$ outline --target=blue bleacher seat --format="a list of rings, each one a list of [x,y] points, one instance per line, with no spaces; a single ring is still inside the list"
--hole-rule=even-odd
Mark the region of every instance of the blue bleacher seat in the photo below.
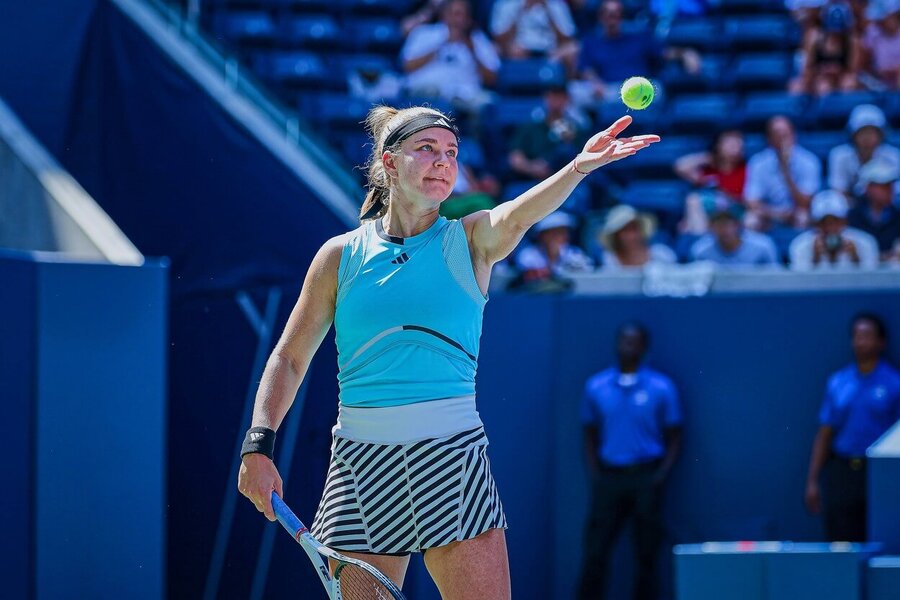
[[[401,18],[413,12],[418,4],[417,0],[332,0],[337,4],[341,5],[346,14],[361,15],[393,16],[397,18]]]
[[[738,110],[738,119],[743,128],[762,131],[766,122],[770,117],[781,114],[787,116],[798,127],[802,127],[805,121],[805,113],[809,99],[805,96],[792,95],[786,92],[767,92],[751,93],[746,95]]]
[[[851,111],[860,104],[880,104],[880,96],[874,92],[862,91],[855,92],[840,92],[827,95],[819,98],[810,104],[809,119],[810,123],[821,129],[834,129],[844,127]]]
[[[698,18],[694,19],[678,20],[674,21],[666,37],[666,45],[676,47],[690,47],[708,51],[720,49],[723,47],[722,43],[721,22],[714,18]]]
[[[345,80],[349,74],[355,71],[370,71],[380,73],[397,70],[392,60],[382,54],[366,53],[352,54],[330,56],[327,61],[328,65],[334,70],[335,74]]]
[[[845,131],[813,131],[811,132],[800,132],[798,135],[798,143],[815,155],[826,164],[828,155],[831,149],[841,144],[847,143],[849,138]]]
[[[744,155],[748,161],[750,157],[766,148],[768,143],[764,133],[750,133],[744,132]]]
[[[275,22],[268,13],[260,11],[237,11],[215,15],[212,26],[215,31],[227,39],[238,44],[268,44],[275,40],[276,34]]]
[[[558,86],[565,85],[566,79],[564,69],[560,63],[538,58],[504,60],[499,70],[497,78],[497,88],[501,93],[512,94],[535,94],[540,93],[549,86]]]
[[[520,97],[516,98],[501,98],[488,108],[489,116],[485,120],[485,125],[494,129],[509,132],[517,126],[532,119],[539,118],[543,115],[543,101],[541,97]]]
[[[289,10],[299,14],[307,15],[328,14],[336,15],[340,13],[342,8],[339,2],[332,0],[253,0],[258,4],[270,7],[275,10]]]
[[[660,79],[667,94],[676,95],[682,93],[697,93],[720,90],[726,81],[724,75],[729,62],[725,56],[712,54],[703,54],[700,72],[696,74],[690,74],[686,72],[680,62],[668,62],[660,75]]]
[[[487,167],[487,161],[483,150],[480,144],[474,139],[468,137],[464,137],[460,140],[459,157],[461,162],[473,169],[479,170]]]
[[[792,69],[792,57],[787,53],[781,52],[777,53],[754,53],[742,54],[736,58],[728,71],[731,82],[736,90],[784,90],[791,75]]]
[[[725,43],[735,50],[757,50],[786,49],[795,47],[799,42],[799,32],[797,26],[787,14],[771,14],[773,15],[738,17],[725,18],[723,29]]]
[[[650,211],[665,216],[669,220],[682,214],[685,196],[689,189],[689,185],[685,182],[678,180],[661,180],[659,181],[635,181],[626,186],[622,197],[622,201],[640,210]]]
[[[384,53],[393,57],[398,55],[404,39],[397,20],[390,18],[359,18],[346,19],[343,30],[344,34],[357,50]]]
[[[704,94],[702,95],[685,95],[674,98],[670,102],[667,110],[666,121],[668,129],[675,132],[707,132],[734,125],[735,115],[736,97],[732,94]]]
[[[260,77],[277,85],[295,89],[302,88],[309,89],[334,86],[329,85],[330,77],[329,70],[320,56],[308,51],[279,51],[268,53],[257,58],[255,68]]]
[[[343,155],[348,162],[348,166],[354,169],[357,174],[365,174],[364,165],[368,160],[372,151],[372,144],[370,139],[365,133],[346,133],[340,141],[340,145]]]
[[[609,167],[616,171],[616,165],[622,165],[622,169],[628,172],[635,177],[662,179],[674,177],[673,165],[680,157],[691,153],[708,150],[711,137],[696,135],[666,135],[662,143],[656,144],[625,160],[612,163]]]
[[[357,133],[361,131],[362,123],[371,107],[370,103],[365,100],[348,96],[344,94],[326,93],[316,95],[314,102],[314,114],[306,115],[309,120],[319,125],[330,133],[338,131]]]
[[[755,14],[777,12],[785,10],[785,4],[784,0],[716,0],[717,8],[716,12],[726,16]]]
[[[279,23],[279,36],[281,41],[285,46],[312,49],[326,49],[331,50],[340,45],[344,37],[338,24],[334,17],[327,15],[285,15]]]

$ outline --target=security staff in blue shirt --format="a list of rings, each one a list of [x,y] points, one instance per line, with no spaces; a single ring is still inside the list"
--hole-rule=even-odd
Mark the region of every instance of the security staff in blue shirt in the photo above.
[[[874,314],[860,314],[852,320],[852,347],[856,362],[833,374],[828,381],[825,397],[819,416],[820,427],[813,445],[806,487],[805,499],[808,508],[814,515],[824,511],[825,535],[829,541],[866,541],[866,449],[900,419],[900,372],[882,357],[888,339],[884,322]]]
[[[584,428],[584,449],[593,484],[591,504],[585,531],[585,548],[579,595],[582,600],[605,598],[608,566],[617,537],[629,517],[633,517],[636,564],[633,594],[634,599],[655,599],[657,595],[656,567],[663,530],[661,510],[662,485],[676,458],[680,445],[682,415],[677,391],[668,377],[641,364],[649,343],[648,332],[638,323],[626,323],[619,328],[617,339],[618,368],[609,368],[591,377],[586,383],[581,415]]]

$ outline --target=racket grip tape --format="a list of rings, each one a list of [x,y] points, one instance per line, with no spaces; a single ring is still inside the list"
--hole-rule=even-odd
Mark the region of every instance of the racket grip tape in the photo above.
[[[274,490],[271,499],[274,512],[277,519],[282,525],[293,537],[299,541],[299,537],[308,530],[304,524],[299,519],[287,506]]]

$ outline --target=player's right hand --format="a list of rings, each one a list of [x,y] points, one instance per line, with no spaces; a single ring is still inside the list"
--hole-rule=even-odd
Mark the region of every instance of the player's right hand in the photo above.
[[[274,489],[280,496],[284,497],[282,480],[272,460],[263,454],[251,453],[243,456],[239,471],[238,484],[239,491],[251,501],[259,512],[263,513],[271,522],[276,520],[271,501],[271,494]]]

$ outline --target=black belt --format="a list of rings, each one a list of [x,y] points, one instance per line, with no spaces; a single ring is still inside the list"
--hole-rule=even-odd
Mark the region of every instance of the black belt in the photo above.
[[[832,455],[832,459],[848,466],[851,470],[858,471],[862,470],[866,464],[866,457],[845,457],[837,455]]]
[[[648,462],[638,463],[627,465],[619,465],[601,464],[600,469],[602,472],[615,473],[636,473],[649,472],[657,470],[662,462],[662,459],[656,459]]]

